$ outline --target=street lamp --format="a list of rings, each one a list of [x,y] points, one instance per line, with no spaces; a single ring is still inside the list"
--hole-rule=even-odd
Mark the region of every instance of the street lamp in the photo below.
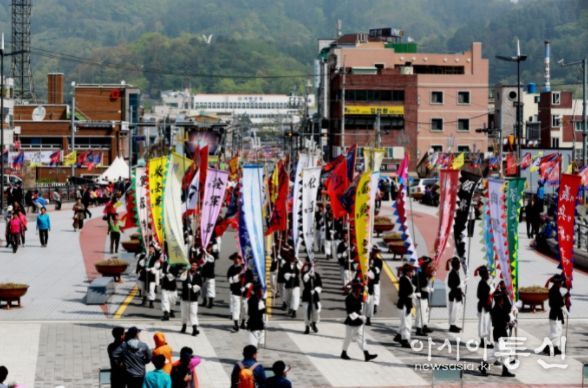
[[[72,90],[72,98],[71,121],[71,148],[70,152],[72,153],[75,152],[75,112],[76,108],[75,101],[75,90],[76,82],[72,80],[71,84]],[[77,154],[76,156],[76,160],[72,164],[72,168],[71,173],[72,177],[75,177],[75,172],[77,160]]]
[[[517,153],[518,159],[520,163],[521,157],[521,135],[522,137],[521,129],[522,125],[521,110],[521,101],[520,97],[521,95],[520,72],[520,63],[527,59],[527,55],[521,55],[520,50],[520,44],[517,39],[517,54],[514,56],[505,56],[497,55],[496,58],[497,59],[508,62],[517,62],[517,98],[516,121]],[[504,146],[501,143],[500,147]]]
[[[582,96],[583,101],[582,120],[582,126],[583,142],[582,146],[583,166],[584,168],[587,164],[587,115],[586,106],[587,104],[586,89],[588,81],[587,72],[587,64],[588,58],[567,63],[563,58],[557,62],[563,67],[578,65],[581,65],[583,73]],[[575,131],[575,128],[572,129]]]

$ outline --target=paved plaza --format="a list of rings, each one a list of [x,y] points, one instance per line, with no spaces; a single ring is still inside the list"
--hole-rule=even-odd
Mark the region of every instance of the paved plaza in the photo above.
[[[203,360],[198,371],[201,387],[228,387],[231,369],[247,340],[247,332],[230,333],[227,287],[224,275],[229,262],[226,258],[235,249],[233,233],[229,233],[224,237],[221,259],[217,265],[217,301],[214,309],[200,308],[201,334],[195,337],[179,333],[179,319],[161,322],[158,302],[153,309],[140,306],[138,297],[130,298],[135,282],[133,265],[106,306],[86,306],[83,300],[89,281],[97,276],[93,268],[93,262],[111,255],[106,252],[107,236],[101,208],[92,208],[93,217],[81,233],[74,233],[71,224],[71,211],[50,212],[54,226],[46,249],[40,246],[30,217],[27,245],[14,254],[6,248],[0,248],[0,282],[10,281],[28,283],[30,288],[20,309],[0,309],[0,365],[6,365],[10,371],[8,381],[17,381],[29,387],[98,387],[98,369],[108,367],[106,347],[111,340],[110,331],[116,325],[142,327],[141,338],[152,347],[154,331],[164,332],[177,357],[182,346],[191,346]],[[463,368],[465,385],[487,385],[522,384],[580,386],[582,364],[588,360],[588,274],[575,270],[571,317],[566,329],[568,340],[565,360],[534,354],[548,332],[547,312],[521,313],[517,336],[524,339],[518,347],[520,365],[514,372],[517,378],[505,380],[499,377],[500,367],[493,367],[488,378],[482,378],[476,370],[483,355],[481,350],[474,349],[470,340],[476,339],[475,291],[478,279],[469,274],[465,328],[459,339],[448,332],[447,309],[433,309],[431,343],[424,337],[417,337],[412,349],[402,349],[393,339],[399,320],[394,304],[396,299],[395,275],[399,262],[386,255],[387,272],[382,277],[383,296],[382,309],[365,333],[370,351],[379,355],[375,362],[365,363],[359,349],[353,345],[349,352],[352,362],[339,359],[344,331],[343,301],[336,264],[319,257],[319,269],[325,278],[324,308],[318,334],[304,335],[301,312],[297,319],[287,318],[279,308],[280,301],[274,301],[265,344],[259,355],[260,361],[268,367],[280,358],[292,366],[289,377],[296,387],[348,387],[429,386],[433,380],[431,369],[439,365]],[[520,232],[520,286],[543,285],[548,277],[557,271],[555,262],[531,250],[525,234]],[[415,238],[419,254],[432,253],[437,227],[436,209],[414,204]],[[484,262],[479,238],[472,238],[470,269]],[[133,256],[122,252],[119,256],[134,263]],[[450,348],[439,348],[447,338]],[[438,277],[444,279],[444,270],[440,269]]]

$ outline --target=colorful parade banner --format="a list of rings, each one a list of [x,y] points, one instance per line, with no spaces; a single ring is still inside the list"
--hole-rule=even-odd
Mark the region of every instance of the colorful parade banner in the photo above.
[[[353,181],[354,177],[356,162],[357,146],[354,144],[348,151],[346,156],[347,168],[348,180],[349,182]]]
[[[301,153],[300,152],[294,179],[293,204],[292,226],[293,242],[296,255],[298,252],[298,248],[300,245],[300,235],[302,231],[302,211],[303,179],[302,175],[305,168],[312,167],[311,161],[311,157],[309,153]]]
[[[489,207],[494,251],[495,255],[495,268],[500,278],[504,281],[508,291],[510,299],[513,300],[513,289],[510,264],[507,229],[506,200],[504,191],[505,185],[503,181],[499,179],[489,179],[488,184]]]
[[[364,172],[370,170],[370,171],[379,172],[381,167],[382,162],[384,157],[385,149],[383,148],[363,148],[364,164]]]
[[[265,235],[268,235],[277,231],[286,231],[288,218],[287,211],[287,205],[289,189],[289,178],[284,163],[279,163],[278,180],[278,194],[272,206],[272,211],[268,228]]]
[[[368,229],[371,224],[370,221],[370,211],[369,207],[371,186],[371,171],[367,171],[361,174],[356,191],[355,202],[355,211],[354,215],[357,253],[361,271],[364,281],[366,280],[368,265]]]
[[[75,151],[73,151],[64,156],[64,166],[72,166],[76,163],[77,159],[77,152]]]
[[[574,235],[575,214],[576,204],[579,188],[581,184],[581,177],[577,175],[562,174],[559,190],[558,199],[557,225],[558,229],[558,240],[560,260],[561,267],[566,281],[566,288],[570,289],[572,285],[573,275]]]
[[[188,194],[186,200],[186,210],[195,210],[198,204],[199,194],[198,196],[199,191],[199,187],[200,177],[198,170],[192,178],[192,180],[188,187]]]
[[[349,181],[347,171],[347,164],[345,160],[341,160],[334,168],[327,179],[325,184],[330,200],[332,213],[334,218],[337,219],[344,217],[347,213],[341,202],[341,198],[349,186]]]
[[[393,203],[394,215],[396,219],[396,223],[399,227],[401,233],[401,237],[407,250],[407,253],[409,257],[408,261],[413,265],[418,266],[418,262],[417,258],[416,249],[408,227],[407,220],[406,204],[407,200],[410,200],[408,194],[408,171],[409,159],[408,154],[406,154],[397,171],[399,184],[398,194],[396,199]]]
[[[229,173],[224,171],[209,168],[207,173],[204,191],[204,197],[200,227],[201,231],[201,239],[202,247],[207,247],[210,240],[223,203],[226,189],[229,177]]]
[[[263,200],[262,196],[263,190],[263,166],[257,164],[243,165],[242,188],[242,213],[250,244],[255,266],[259,279],[260,283],[265,290],[266,287],[265,268],[264,240],[262,210],[263,206]]]
[[[165,241],[167,246],[167,253],[170,264],[189,264],[188,257],[188,250],[184,239],[182,215],[183,211],[181,198],[182,192],[182,179],[186,170],[190,167],[191,160],[175,153],[170,156],[167,174],[164,186],[163,215],[163,221]]]
[[[375,208],[376,196],[378,192],[378,186],[380,175],[380,171],[372,172],[370,183],[370,192],[369,209],[370,213],[369,215],[370,225],[368,229],[368,235],[367,240],[368,244],[367,247],[369,253],[372,247],[372,241],[374,225],[375,217]]]
[[[458,184],[459,170],[447,169],[442,169],[440,172],[439,224],[437,236],[435,243],[435,253],[433,265],[433,269],[437,269],[440,261],[444,253],[450,234],[456,208]]]
[[[314,229],[317,195],[320,184],[321,167],[304,168],[302,176],[303,181],[302,196],[302,211],[303,215],[302,222],[303,239],[307,254],[309,258],[314,259],[314,254],[313,250],[315,234]]]
[[[495,264],[494,259],[495,255],[493,241],[491,221],[489,205],[489,200],[486,192],[486,194],[483,199],[484,203],[483,207],[482,230],[482,241],[485,252],[487,264],[490,273],[494,275],[495,269]]]
[[[149,200],[151,207],[151,221],[154,240],[161,246],[163,246],[163,199],[165,179],[167,175],[168,163],[168,157],[163,156],[156,158],[150,159],[148,165],[149,198]]]
[[[148,175],[145,167],[138,167],[135,169],[134,186],[137,199],[136,204],[136,216],[141,237],[145,248],[150,240],[149,219],[149,209],[150,209],[148,201],[149,196],[148,179]]]
[[[509,178],[507,182],[506,205],[507,203],[507,227],[510,262],[510,268],[513,287],[513,295],[517,301],[518,299],[518,280],[519,276],[518,271],[518,256],[519,246],[518,229],[521,209],[523,204],[523,198],[526,180],[525,178]]]
[[[460,180],[459,190],[457,194],[458,200],[457,208],[455,213],[454,228],[454,239],[456,247],[456,253],[463,263],[465,262],[465,254],[466,250],[465,235],[466,226],[470,215],[472,201],[474,193],[480,181],[481,177],[461,169],[459,181]]]
[[[237,181],[239,177],[239,156],[238,154],[231,158],[228,163],[229,173],[229,179],[232,181]]]
[[[453,159],[451,168],[455,170],[459,170],[460,169],[464,166],[465,162],[465,156],[463,152],[461,153]]]

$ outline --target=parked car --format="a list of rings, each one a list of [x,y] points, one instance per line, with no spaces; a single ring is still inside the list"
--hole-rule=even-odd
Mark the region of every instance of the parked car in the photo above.
[[[430,185],[432,187],[439,184],[437,183],[439,182],[438,178],[419,178],[421,179],[416,179],[412,181],[409,187],[409,195],[413,195],[413,194],[417,193],[421,194],[425,192],[425,188]]]

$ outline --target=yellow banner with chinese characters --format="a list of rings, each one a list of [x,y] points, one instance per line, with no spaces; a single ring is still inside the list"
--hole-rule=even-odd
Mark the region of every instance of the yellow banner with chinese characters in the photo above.
[[[165,156],[149,159],[148,165],[149,187],[149,200],[151,208],[153,235],[161,247],[163,243],[163,222],[162,222],[165,179],[167,175],[169,157]]]
[[[74,165],[77,161],[77,152],[75,151],[73,151],[64,156],[64,166],[70,166]]]
[[[371,177],[372,173],[368,170],[362,174],[357,185],[355,201],[355,224],[356,244],[360,267],[364,281],[366,280],[368,265],[368,229],[370,225],[370,209],[369,211],[371,184]]]
[[[400,105],[345,105],[345,115],[375,115],[379,114],[381,115],[400,116],[404,116],[404,106]]]

